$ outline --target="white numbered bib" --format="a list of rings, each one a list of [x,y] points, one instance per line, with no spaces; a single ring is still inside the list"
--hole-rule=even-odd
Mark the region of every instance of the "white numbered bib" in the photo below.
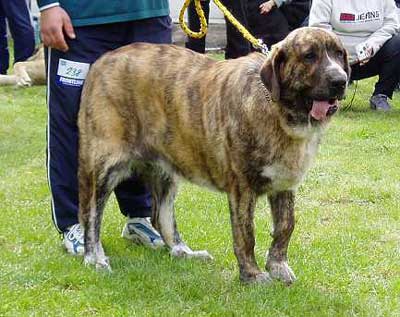
[[[86,77],[89,70],[90,65],[91,64],[87,63],[76,62],[64,59],[59,59],[58,69],[57,71],[57,75],[67,78],[73,79],[84,80]]]
[[[57,83],[62,86],[82,87],[90,67],[90,64],[88,63],[77,62],[64,59],[59,59],[56,79]]]

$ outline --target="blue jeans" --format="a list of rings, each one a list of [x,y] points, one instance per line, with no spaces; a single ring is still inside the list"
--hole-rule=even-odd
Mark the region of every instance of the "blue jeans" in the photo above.
[[[67,41],[70,49],[66,52],[46,48],[46,60],[48,79],[47,95],[48,109],[47,142],[47,165],[49,186],[52,196],[52,206],[53,220],[57,229],[62,233],[68,227],[78,222],[78,181],[77,177],[78,159],[78,134],[77,119],[83,82],[85,80],[70,81],[62,74],[62,63],[80,63],[88,67],[106,52],[134,42],[171,43],[172,39],[172,29],[170,17],[166,16],[135,21],[80,27],[75,27],[76,39]],[[142,181],[134,175],[115,188],[115,192],[122,214],[132,217],[147,217],[151,215],[151,195]]]

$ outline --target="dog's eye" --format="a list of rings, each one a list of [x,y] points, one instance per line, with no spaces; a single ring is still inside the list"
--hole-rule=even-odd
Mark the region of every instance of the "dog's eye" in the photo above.
[[[304,55],[304,59],[307,61],[314,61],[316,58],[316,54],[314,52],[310,52]]]
[[[336,53],[337,57],[342,58],[344,57],[344,55],[343,51],[339,50],[337,50]]]

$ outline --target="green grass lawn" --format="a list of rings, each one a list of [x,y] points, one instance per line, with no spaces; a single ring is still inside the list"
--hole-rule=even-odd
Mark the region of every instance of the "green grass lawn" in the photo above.
[[[400,94],[393,97],[394,110],[388,114],[371,112],[368,103],[374,80],[359,82],[357,93],[351,110],[338,113],[325,137],[315,164],[299,191],[296,212],[297,222],[289,250],[290,262],[299,280],[288,288],[277,282],[269,286],[256,285],[246,286],[239,283],[237,265],[233,253],[226,196],[187,184],[182,185],[177,201],[178,224],[184,238],[192,248],[209,250],[216,259],[212,262],[172,259],[166,251],[154,251],[129,244],[119,236],[125,219],[120,215],[114,199],[108,204],[103,227],[103,242],[114,270],[113,274],[104,274],[83,266],[82,259],[69,256],[62,250],[60,238],[52,224],[45,165],[46,108],[44,86],[26,89],[0,88],[0,316],[257,316],[400,316]],[[264,254],[271,240],[269,233],[271,223],[266,198],[259,199],[256,217],[257,244],[256,253],[260,266],[264,265]],[[353,86],[344,105],[348,103],[353,91]]]

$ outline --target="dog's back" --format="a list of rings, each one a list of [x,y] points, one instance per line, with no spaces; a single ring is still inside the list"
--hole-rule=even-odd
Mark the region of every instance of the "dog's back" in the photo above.
[[[122,156],[126,151],[121,145],[129,143],[129,148],[145,159],[162,161],[187,178],[195,182],[219,189],[224,190],[227,184],[227,174],[232,168],[224,163],[233,161],[232,143],[238,142],[233,135],[237,135],[236,129],[246,130],[244,126],[253,115],[250,107],[261,104],[253,100],[257,98],[266,99],[265,92],[258,72],[265,59],[261,54],[254,54],[249,57],[235,60],[218,62],[203,55],[171,45],[155,45],[140,43],[122,48],[105,55],[93,65],[88,75],[82,97],[81,111],[79,121],[80,126],[89,124],[97,127],[92,130],[82,129],[81,134],[82,142],[99,138],[104,142],[119,145],[115,152]]]

